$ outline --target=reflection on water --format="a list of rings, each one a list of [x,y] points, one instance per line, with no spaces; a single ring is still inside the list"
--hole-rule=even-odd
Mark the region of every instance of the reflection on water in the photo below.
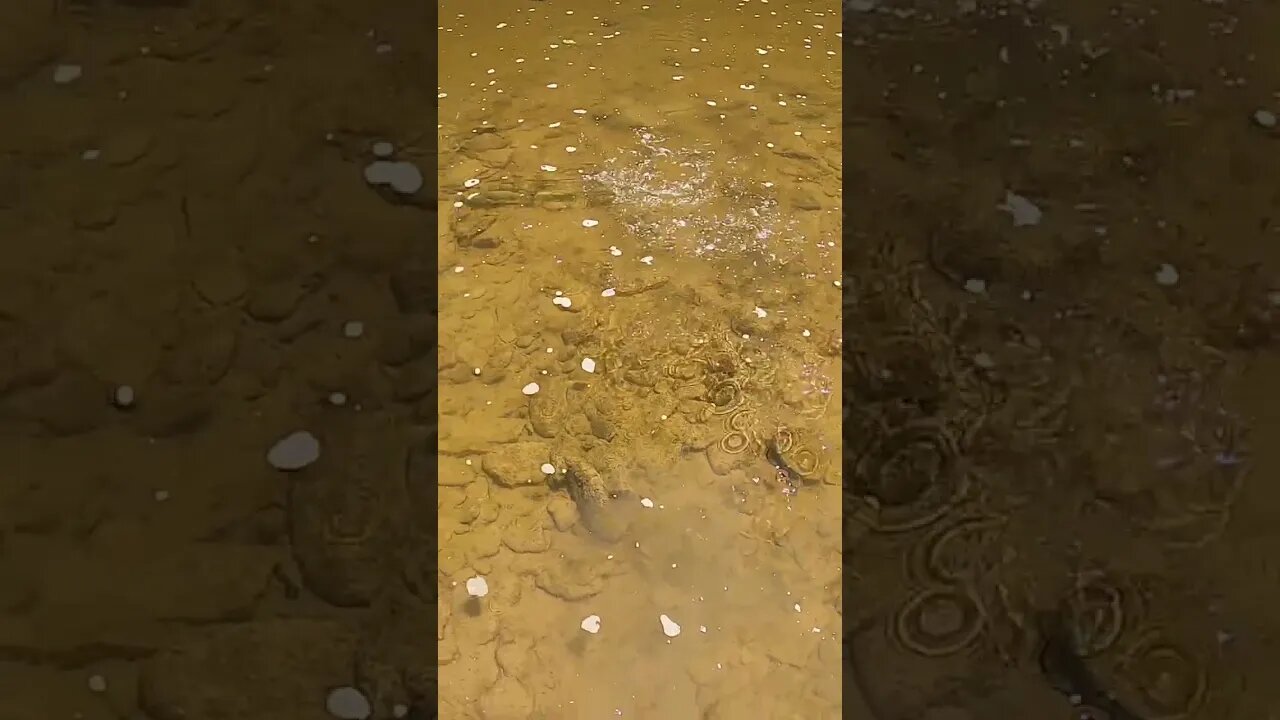
[[[834,10],[815,3],[690,3],[664,6],[505,2],[474,8],[450,1],[441,8],[440,243],[441,256],[440,627],[442,713],[449,718],[837,717],[839,712],[840,572],[839,353],[839,56]],[[465,581],[484,576],[488,594],[470,598]]]

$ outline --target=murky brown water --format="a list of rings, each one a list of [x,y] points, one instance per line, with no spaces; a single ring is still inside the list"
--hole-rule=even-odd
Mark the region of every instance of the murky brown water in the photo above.
[[[1277,666],[1275,487],[1275,347],[1277,270],[1274,169],[1280,146],[1265,110],[1276,111],[1280,63],[1264,28],[1276,24],[1275,7],[1248,3],[848,3],[844,41],[846,208],[847,445],[846,628],[850,662],[844,707],[855,716],[894,720],[990,718],[1280,718],[1280,695],[1267,681]]]
[[[839,237],[839,17],[822,3],[663,4],[505,2],[478,7],[449,1],[441,10],[441,483],[441,708],[449,718],[835,717],[839,711]],[[483,576],[490,594],[469,602],[466,580]]]

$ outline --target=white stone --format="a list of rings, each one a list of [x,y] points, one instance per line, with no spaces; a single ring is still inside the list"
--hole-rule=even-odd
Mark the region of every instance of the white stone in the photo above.
[[[755,307],[754,310],[755,315],[759,318],[765,318],[768,314],[766,310],[759,307]]]
[[[476,576],[466,580],[466,587],[467,591],[470,596],[480,598],[486,596],[489,590],[487,582],[483,576]]]
[[[345,393],[334,391],[328,397],[328,401],[335,406],[344,406],[347,401],[347,397]]]
[[[613,288],[605,288],[601,293],[601,297],[612,297],[616,295],[616,290]]]
[[[547,463],[543,463],[540,468],[543,473],[549,475],[555,474],[556,470],[553,464]]]
[[[1277,117],[1275,113],[1264,109],[1259,109],[1254,113],[1253,118],[1255,122],[1261,127],[1268,129],[1274,129],[1277,125]]]
[[[552,303],[560,307],[567,309],[572,306],[572,302],[570,298],[563,296],[557,296],[552,299]]]
[[[476,178],[471,178],[464,181],[464,187],[469,188],[473,188],[477,186],[481,183],[480,179]]]
[[[597,226],[600,223],[596,220],[592,219],[584,219],[582,222],[582,227],[589,228]]]
[[[360,690],[347,686],[336,688],[330,691],[326,700],[326,709],[330,715],[341,720],[367,720],[372,714],[372,707],[368,699]]]
[[[681,631],[681,626],[665,614],[661,614],[659,619],[664,633],[667,637],[673,638],[679,635]]]
[[[590,373],[594,373],[596,366],[596,362],[591,358],[584,358],[581,363],[581,368],[586,372]]]
[[[320,444],[317,438],[309,432],[303,431],[297,431],[276,442],[267,454],[267,461],[275,469],[285,471],[296,471],[311,465],[320,457]]]
[[[588,616],[581,621],[580,627],[585,631],[592,634],[595,634],[599,632],[601,628],[601,618],[597,615],[592,614]]]
[[[641,505],[647,508],[654,508],[654,502],[649,498],[645,497],[640,500]]]
[[[540,391],[540,387],[536,382],[532,382],[525,385],[522,389],[522,393],[527,396],[531,396],[536,394]]]
[[[359,321],[347,321],[343,327],[343,335],[348,338],[353,339],[361,337],[364,333],[364,324]]]
[[[640,258],[640,262],[641,262],[647,265],[652,265],[654,261],[653,256],[645,256]]]

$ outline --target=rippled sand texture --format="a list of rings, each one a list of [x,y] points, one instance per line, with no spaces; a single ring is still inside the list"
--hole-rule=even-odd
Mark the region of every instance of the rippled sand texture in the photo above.
[[[1280,256],[1275,251],[1277,129],[1267,123],[1280,86],[1275,7],[1244,3],[850,2],[845,20],[845,139],[851,174],[846,206],[848,482],[846,553],[850,682],[845,704],[879,720],[972,720],[1009,717],[1216,720],[1280,716],[1280,695],[1273,686],[1277,657],[1276,409]]]
[[[440,145],[440,689],[444,718],[833,718],[839,715],[840,571],[839,305],[840,209],[839,18],[828,3],[531,3],[505,1],[483,5],[450,1],[441,6]],[[464,581],[483,575],[489,594],[470,600]],[[598,615],[598,633],[582,627]]]

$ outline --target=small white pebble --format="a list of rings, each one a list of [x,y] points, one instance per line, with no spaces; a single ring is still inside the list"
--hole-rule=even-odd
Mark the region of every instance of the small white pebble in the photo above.
[[[1180,276],[1178,270],[1171,264],[1166,263],[1161,265],[1155,274],[1155,280],[1159,285],[1168,287],[1177,284]]]
[[[1265,109],[1259,109],[1254,113],[1253,118],[1256,124],[1267,129],[1274,129],[1277,125],[1277,118],[1276,114]]]
[[[600,223],[594,219],[584,219],[581,223],[583,227],[588,228],[595,227]]]
[[[590,358],[584,358],[581,362],[581,369],[586,372],[590,373],[594,373],[596,367],[596,363],[594,359]]]
[[[654,503],[650,498],[645,497],[640,500],[641,505],[647,508],[654,508]]]
[[[550,172],[554,172],[558,169],[556,166],[548,164],[544,164],[540,166],[543,171]]]
[[[394,147],[392,143],[385,141],[379,141],[372,144],[372,153],[377,157],[385,159],[391,157],[394,153]]]
[[[106,691],[107,687],[107,682],[104,676],[96,674],[88,677],[88,687],[92,692],[101,693]]]
[[[616,295],[616,290],[613,288],[605,288],[601,293],[601,297],[612,297]]]
[[[661,614],[659,619],[664,633],[667,637],[673,638],[679,635],[681,631],[681,626],[665,614]]]
[[[522,388],[522,393],[527,396],[531,396],[536,394],[540,391],[540,386],[535,382],[530,382]]]
[[[347,402],[348,398],[344,392],[336,391],[329,394],[328,398],[328,402],[332,405],[339,407],[344,406]]]
[[[640,258],[640,262],[648,265],[652,265],[654,261],[653,256],[645,256]]]
[[[793,605],[793,607],[794,611],[798,613],[802,611],[801,607],[799,603],[797,603]]]
[[[623,255],[623,251],[615,246],[610,246],[609,251],[611,255],[617,257]]]
[[[346,338],[353,339],[361,337],[364,332],[364,325],[362,322],[353,320],[345,323],[343,327],[343,334]]]
[[[477,186],[481,183],[480,179],[476,178],[471,178],[466,180],[465,180],[463,184],[465,188],[473,188]]]
[[[765,318],[768,314],[766,310],[757,306],[753,309],[755,314],[758,318]]]
[[[470,596],[479,598],[487,595],[489,590],[487,582],[483,576],[476,576],[466,580],[466,587],[467,591]]]
[[[588,616],[581,621],[580,627],[585,631],[591,634],[594,634],[598,633],[601,627],[601,618],[597,615],[592,614]]]
[[[707,628],[704,624],[699,626],[699,631],[702,633],[707,633]]]
[[[572,307],[572,302],[570,298],[563,296],[552,297],[552,303],[558,306],[566,309]]]
[[[345,686],[331,690],[326,700],[326,709],[330,715],[341,720],[365,720],[372,715],[372,706],[367,697],[359,690],[353,687]]]
[[[556,473],[556,468],[550,463],[543,463],[540,468],[544,474],[551,475]]]

